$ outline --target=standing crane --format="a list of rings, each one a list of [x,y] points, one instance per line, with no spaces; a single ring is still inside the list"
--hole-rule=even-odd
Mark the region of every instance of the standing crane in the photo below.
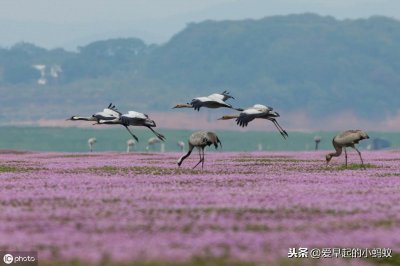
[[[199,150],[199,154],[200,158],[199,162],[193,167],[193,169],[197,167],[200,163],[202,163],[202,167],[203,169],[205,159],[204,150],[206,146],[214,145],[217,150],[219,143],[222,148],[222,144],[219,139],[216,133],[208,131],[198,131],[191,134],[191,135],[188,142],[189,147],[187,153],[179,158],[178,163],[177,161],[178,166],[181,166],[182,162],[190,155],[195,147]]]
[[[123,125],[135,139],[138,142],[138,138],[129,130],[128,126],[144,126],[151,130],[157,137],[159,139],[164,142],[165,138],[162,134],[161,134],[152,129],[152,127],[156,127],[156,125],[155,121],[150,119],[148,115],[138,112],[134,111],[130,111],[126,114],[122,114],[119,118],[112,120],[101,120],[97,123],[102,124],[116,124]]]
[[[136,141],[134,139],[130,139],[128,140],[127,141],[127,148],[126,152],[129,153],[132,149],[133,151],[134,145],[135,147]]]
[[[221,93],[215,93],[205,97],[199,97],[192,99],[191,103],[183,104],[178,104],[172,108],[192,108],[195,110],[199,111],[201,107],[213,108],[217,108],[224,107],[232,109],[239,111],[243,111],[243,109],[239,108],[235,108],[231,105],[225,102],[226,100],[230,98],[235,99],[226,91],[225,91]]]
[[[335,152],[326,154],[326,158],[327,166],[332,158],[333,157],[337,157],[341,155],[343,149],[344,149],[345,155],[345,165],[347,168],[347,156],[346,147],[350,147],[356,150],[360,158],[362,166],[365,168],[362,157],[360,152],[355,146],[355,144],[358,144],[361,140],[365,139],[369,139],[369,137],[366,132],[356,129],[358,130],[348,130],[340,133],[335,136],[332,141],[333,147],[334,145]]]
[[[317,135],[314,137],[315,147],[316,152],[318,150],[319,144],[321,141],[321,136]]]
[[[93,147],[96,142],[97,142],[96,138],[93,137],[88,139],[88,143],[90,151],[91,152],[93,152]]]
[[[275,126],[285,140],[288,136],[287,132],[280,126],[276,119],[276,118],[281,116],[276,112],[272,110],[274,108],[259,104],[255,104],[255,105],[244,110],[238,115],[225,115],[218,119],[219,120],[223,120],[236,119],[236,123],[240,126],[245,128],[248,124],[248,123],[257,118],[266,119],[273,122]]]
[[[177,145],[183,153],[185,145],[184,141],[181,140],[177,142]]]

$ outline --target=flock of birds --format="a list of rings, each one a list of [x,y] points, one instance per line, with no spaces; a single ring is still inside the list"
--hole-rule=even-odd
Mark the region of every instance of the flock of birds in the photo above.
[[[255,119],[264,119],[272,122],[280,134],[285,140],[289,135],[280,125],[276,119],[281,116],[270,107],[260,104],[256,104],[246,109],[236,108],[225,102],[230,98],[235,99],[226,90],[221,93],[215,93],[205,97],[195,97],[190,103],[182,104],[177,104],[172,108],[192,108],[199,111],[201,107],[210,108],[227,108],[241,112],[239,114],[229,115],[225,115],[217,120],[226,120],[235,119],[237,125],[245,128],[249,123]],[[66,120],[76,121],[80,120],[96,122],[94,125],[106,124],[104,125],[121,125],[126,128],[130,135],[138,142],[138,138],[129,128],[129,126],[140,126],[147,127],[156,137],[152,138],[154,143],[166,140],[165,136],[157,132],[153,129],[156,125],[155,121],[149,118],[147,114],[134,111],[129,111],[125,114],[119,112],[115,105],[110,103],[104,110],[96,113],[89,117],[73,116]],[[332,142],[335,152],[326,155],[326,161],[328,165],[332,157],[337,157],[341,155],[343,150],[345,154],[345,164],[347,167],[347,155],[346,148],[350,147],[356,150],[361,160],[362,166],[364,166],[360,151],[355,146],[359,141],[370,138],[363,130],[349,130],[340,133],[333,138]],[[200,160],[193,168],[196,168],[200,163],[204,166],[205,157],[204,150],[206,146],[214,145],[217,150],[219,144],[222,148],[222,143],[215,132],[207,131],[196,131],[189,137],[188,144],[188,152],[179,158],[177,163],[179,167],[186,158],[190,156],[194,148],[198,148]],[[135,143],[134,140],[128,140],[128,144],[127,152],[131,149]],[[94,143],[96,142],[96,138],[91,138],[88,142],[91,150]],[[184,142],[177,143],[183,150]]]

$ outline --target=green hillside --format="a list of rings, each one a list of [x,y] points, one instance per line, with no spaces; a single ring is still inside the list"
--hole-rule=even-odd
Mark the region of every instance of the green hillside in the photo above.
[[[227,21],[207,21],[189,24],[185,29],[172,37],[170,41],[162,45],[149,45],[136,38],[99,41],[80,48],[78,52],[69,52],[62,49],[48,50],[24,42],[9,48],[0,48],[0,91],[4,97],[0,109],[0,122],[16,119],[60,118],[71,112],[91,112],[111,101],[115,102],[121,109],[154,110],[160,111],[169,109],[175,102],[188,100],[193,97],[227,89],[236,97],[238,105],[248,106],[257,102],[271,105],[282,111],[305,111],[312,117],[320,118],[338,111],[351,111],[364,118],[377,119],[397,112],[400,81],[400,21],[383,17],[354,20],[342,20],[310,14],[275,16],[257,20]],[[33,68],[34,64],[46,64],[47,85],[36,85],[40,76],[39,71]],[[59,66],[61,70],[56,78],[50,74],[50,66]],[[43,109],[36,111],[31,110],[38,105]]]

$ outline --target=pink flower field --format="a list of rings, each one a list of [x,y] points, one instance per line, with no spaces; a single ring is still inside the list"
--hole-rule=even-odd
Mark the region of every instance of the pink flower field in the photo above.
[[[91,154],[19,152],[5,151],[0,153],[0,251],[38,251],[40,265],[257,265],[386,265],[400,265],[400,151],[363,152],[366,169],[360,168],[358,155],[353,151],[349,155],[349,168],[343,168],[344,157],[334,158],[329,167],[325,165],[324,152],[262,152],[248,153],[206,152],[205,168],[191,169],[199,160],[196,152],[178,168],[176,162],[181,153],[95,153]],[[322,250],[321,258],[301,257],[300,248]],[[344,256],[349,249],[365,251],[363,258]],[[338,258],[328,250],[340,250]]]

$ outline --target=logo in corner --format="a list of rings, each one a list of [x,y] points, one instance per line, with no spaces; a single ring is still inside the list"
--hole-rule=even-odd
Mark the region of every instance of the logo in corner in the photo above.
[[[6,254],[3,256],[3,260],[5,264],[10,264],[12,263],[14,259],[12,255],[10,254]]]

